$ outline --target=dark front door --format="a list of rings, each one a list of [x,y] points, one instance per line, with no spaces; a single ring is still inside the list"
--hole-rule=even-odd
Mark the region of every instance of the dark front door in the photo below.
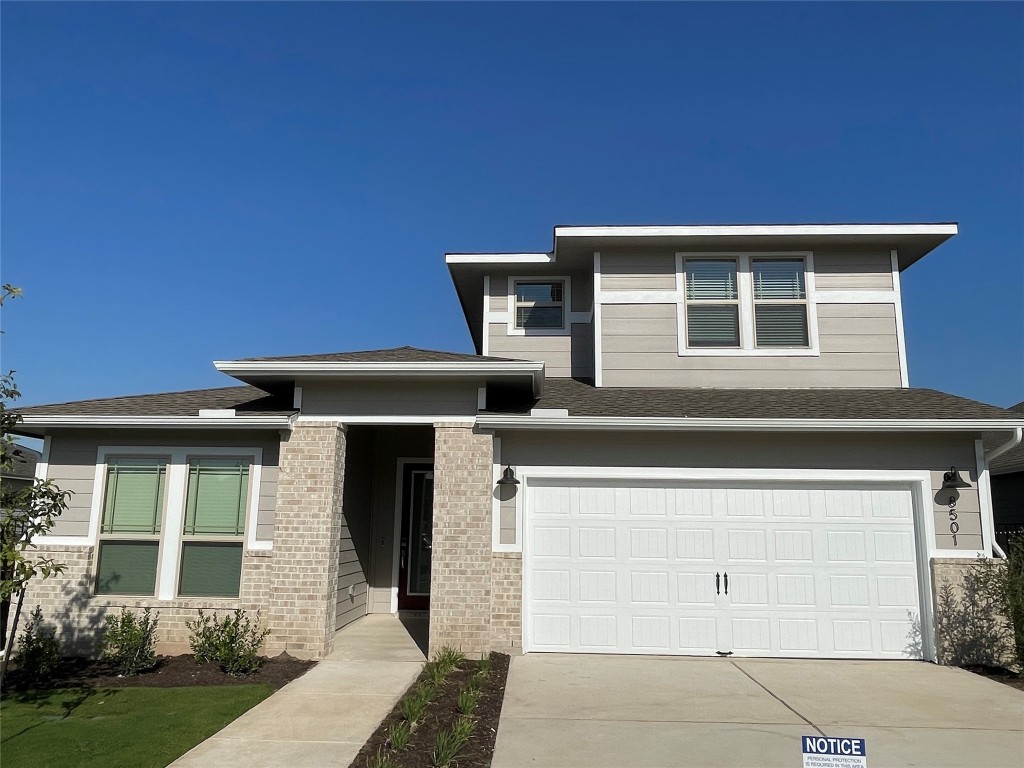
[[[398,597],[399,610],[428,610],[429,604],[431,565],[433,482],[433,464],[405,464],[403,470],[402,495],[402,521],[401,526]]]

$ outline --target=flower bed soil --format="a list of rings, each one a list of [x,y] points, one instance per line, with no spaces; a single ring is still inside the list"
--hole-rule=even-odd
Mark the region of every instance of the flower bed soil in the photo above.
[[[441,689],[428,706],[425,716],[412,732],[407,746],[402,752],[389,752],[397,765],[403,768],[432,768],[432,754],[437,734],[451,727],[459,715],[457,704],[458,695],[477,669],[476,661],[465,660],[447,676]],[[507,655],[491,652],[488,676],[473,714],[476,724],[469,740],[458,753],[453,764],[461,768],[488,768],[491,763],[510,659]],[[390,725],[405,720],[398,703],[362,748],[349,768],[366,768],[376,755],[379,748],[388,746],[387,730]],[[410,690],[427,678],[425,671],[410,688]]]
[[[132,677],[120,676],[106,661],[81,658],[67,658],[46,685],[50,688],[110,688],[151,687],[155,688],[265,684],[277,689],[308,671],[317,662],[297,659],[283,653],[276,657],[263,659],[258,672],[245,677],[235,677],[222,672],[216,664],[197,664],[191,655],[159,656],[155,668]],[[22,680],[16,667],[8,672],[11,690],[22,690],[26,688],[39,688],[38,682]]]

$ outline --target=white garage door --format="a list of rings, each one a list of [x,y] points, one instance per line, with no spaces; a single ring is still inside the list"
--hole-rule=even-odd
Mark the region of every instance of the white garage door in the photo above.
[[[835,487],[699,487],[689,484],[532,479],[528,484],[524,635],[526,651],[703,655],[726,651],[738,656],[808,656],[866,658],[920,658],[918,560],[916,552],[910,488],[884,485],[870,491]]]

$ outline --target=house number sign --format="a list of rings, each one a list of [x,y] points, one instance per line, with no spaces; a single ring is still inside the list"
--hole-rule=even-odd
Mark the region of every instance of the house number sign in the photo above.
[[[957,500],[955,495],[950,495],[948,506],[949,529],[952,539],[953,546],[957,547],[957,535],[959,531],[958,515],[956,509]]]

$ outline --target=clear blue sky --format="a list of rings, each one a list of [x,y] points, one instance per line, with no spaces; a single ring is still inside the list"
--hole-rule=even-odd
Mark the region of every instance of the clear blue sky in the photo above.
[[[469,336],[443,261],[444,251],[548,249],[554,224],[960,221],[961,235],[903,274],[911,382],[1006,406],[1024,398],[1024,4],[556,4],[2,4],[2,280],[24,287],[25,298],[3,309],[2,366],[16,369],[24,404],[232,384],[212,369],[212,359],[413,345],[471,352]]]

